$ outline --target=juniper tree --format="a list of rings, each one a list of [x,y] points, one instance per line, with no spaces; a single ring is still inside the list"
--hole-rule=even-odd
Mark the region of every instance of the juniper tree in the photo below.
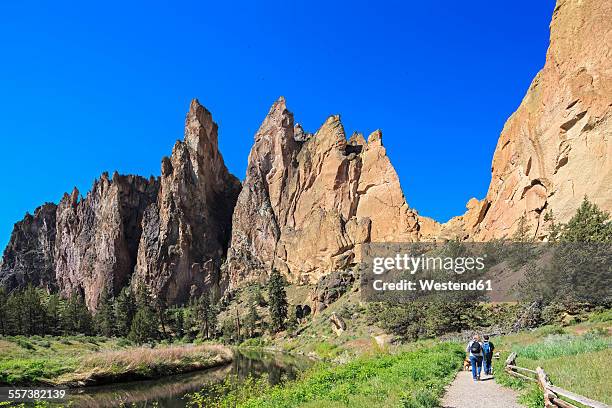
[[[269,307],[271,322],[271,328],[273,332],[278,332],[284,329],[287,316],[288,306],[285,288],[285,282],[282,276],[278,270],[274,269],[271,274],[268,283]]]

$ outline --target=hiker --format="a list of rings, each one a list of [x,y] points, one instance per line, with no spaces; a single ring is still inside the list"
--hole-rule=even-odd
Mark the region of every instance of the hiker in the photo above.
[[[484,340],[482,344],[483,360],[483,370],[486,375],[492,375],[492,360],[494,348],[495,348],[492,342],[489,341],[489,335],[483,335]]]
[[[480,380],[483,358],[483,346],[481,342],[478,334],[476,334],[471,341],[467,345],[466,351],[469,355],[473,379],[476,382]]]

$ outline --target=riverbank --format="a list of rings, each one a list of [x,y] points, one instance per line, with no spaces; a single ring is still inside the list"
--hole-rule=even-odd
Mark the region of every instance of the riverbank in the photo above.
[[[44,385],[78,387],[154,378],[215,367],[231,363],[233,354],[230,348],[216,344],[204,344],[158,345],[153,348],[132,346],[123,340],[83,336],[57,337],[0,337],[0,385]]]
[[[393,352],[379,352],[361,356],[343,364],[320,363],[305,372],[296,381],[289,381],[276,386],[269,386],[265,380],[253,381],[236,386],[226,383],[221,399],[206,393],[195,393],[190,395],[190,407],[204,407],[227,406],[258,408],[265,407],[295,407],[299,406],[320,407],[342,406],[361,407],[394,407],[399,406],[412,407],[435,406],[442,394],[446,385],[450,383],[462,365],[464,351],[461,345],[449,343],[435,344],[428,343],[423,345],[415,344],[397,349]]]

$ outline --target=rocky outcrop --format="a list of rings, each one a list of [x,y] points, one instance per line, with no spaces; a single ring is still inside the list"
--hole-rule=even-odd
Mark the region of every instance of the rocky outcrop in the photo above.
[[[0,285],[16,287],[31,283],[48,288],[56,285],[65,295],[77,290],[85,294],[88,306],[94,308],[102,288],[117,290],[128,283],[150,287],[152,293],[169,303],[182,303],[192,288],[218,290],[265,278],[274,267],[295,283],[315,283],[332,272],[346,270],[359,261],[363,243],[455,239],[481,241],[512,236],[524,215],[533,235],[544,240],[547,230],[544,214],[551,211],[556,222],[567,222],[585,196],[604,210],[612,210],[612,2],[592,0],[559,0],[554,10],[549,47],[544,68],[537,74],[520,106],[504,125],[492,162],[492,179],[485,199],[468,201],[466,213],[443,224],[419,215],[408,206],[395,171],[386,154],[380,130],[365,137],[357,133],[347,139],[339,116],[330,116],[313,135],[296,123],[283,98],[275,102],[255,136],[243,185],[228,172],[217,146],[217,127],[208,111],[194,99],[187,115],[184,141],[177,141],[170,157],[162,160],[160,180],[148,180],[135,176],[103,175],[83,199],[77,190],[64,196],[57,208],[49,203],[16,224],[0,268]]]
[[[334,271],[322,277],[317,283],[309,296],[312,307],[313,314],[317,314],[326,309],[329,305],[337,300],[351,288],[356,279],[354,272],[344,271]]]
[[[54,252],[55,242],[56,204],[48,203],[37,208],[33,215],[27,213],[23,220],[16,223],[13,229],[10,240],[4,251],[0,267],[0,286],[8,289],[23,288],[30,284],[50,290],[56,289]]]
[[[347,267],[358,259],[360,252],[359,245],[372,240],[414,240],[418,238],[418,217],[407,206],[395,171],[386,155],[380,130],[372,133],[366,141],[362,135],[356,133],[347,141],[339,116],[330,116],[314,135],[306,133],[299,125],[294,125],[293,114],[287,110],[284,98],[280,98],[272,107],[257,133],[249,158],[246,177],[233,216],[232,240],[228,256],[227,269],[233,286],[245,280],[265,279],[266,274],[273,268],[280,269],[292,282],[315,282],[324,274]]]
[[[128,284],[136,263],[136,256],[141,233],[141,223],[145,208],[154,201],[157,194],[158,184],[155,179],[146,179],[136,176],[123,176],[115,173],[111,180],[105,172],[101,178],[95,181],[90,191],[84,198],[80,197],[79,191],[75,188],[71,194],[65,194],[57,207],[56,224],[57,237],[55,243],[55,276],[60,290],[66,297],[74,292],[83,294],[87,305],[92,309],[96,307],[101,293],[105,289],[115,293]]]
[[[493,159],[491,184],[485,198],[480,201],[471,199],[465,214],[440,227],[440,235],[463,235],[479,241],[512,236],[517,227],[519,218],[525,215],[533,235],[542,239],[547,233],[548,227],[544,221],[544,214],[551,209],[556,222],[566,222],[574,213],[585,195],[604,210],[612,211],[612,3],[608,1],[588,0],[558,0],[552,17],[549,47],[544,68],[537,74],[517,111],[508,119],[501,133]]]
[[[217,124],[213,122],[211,114],[197,100],[193,100],[186,118],[184,140],[175,142],[171,157],[162,159],[160,185],[157,200],[146,209],[142,224],[143,233],[139,244],[137,261],[133,282],[136,286],[143,284],[149,287],[152,293],[169,303],[179,303],[187,301],[192,284],[199,289],[218,289],[220,280],[219,269],[230,239],[232,213],[240,188],[240,182],[228,172],[218,148]]]

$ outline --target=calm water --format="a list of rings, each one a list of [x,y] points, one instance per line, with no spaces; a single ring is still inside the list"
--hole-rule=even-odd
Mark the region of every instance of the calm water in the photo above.
[[[132,382],[85,388],[74,391],[72,399],[75,407],[117,407],[123,402],[126,406],[151,407],[156,403],[159,408],[184,408],[186,403],[185,394],[205,389],[212,383],[219,383],[229,376],[234,375],[241,379],[251,376],[256,377],[266,374],[270,383],[275,384],[284,379],[294,379],[299,371],[306,369],[313,362],[306,358],[298,358],[281,354],[236,351],[233,362],[225,366],[192,373],[166,377],[156,380]]]

